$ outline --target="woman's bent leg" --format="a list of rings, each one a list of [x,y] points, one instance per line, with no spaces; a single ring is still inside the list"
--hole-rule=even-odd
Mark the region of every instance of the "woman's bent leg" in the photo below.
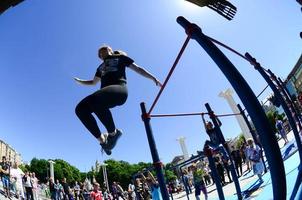
[[[99,138],[101,134],[100,130],[94,117],[92,114],[93,111],[92,110],[89,104],[90,104],[92,98],[94,98],[91,96],[89,96],[85,98],[77,105],[75,110],[76,114],[83,124],[95,138]]]

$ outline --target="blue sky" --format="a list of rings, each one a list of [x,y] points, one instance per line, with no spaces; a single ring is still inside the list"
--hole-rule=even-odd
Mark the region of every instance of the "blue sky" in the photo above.
[[[102,161],[110,158],[136,163],[140,161],[148,162],[152,161],[142,120],[139,103],[144,101],[149,109],[159,89],[152,82],[128,69],[128,78],[129,96],[125,105],[112,109],[117,127],[122,129],[124,133],[111,157],[101,155],[99,145],[79,121],[74,113],[75,106],[83,98],[99,88],[77,85],[73,80],[74,76],[86,79],[92,78],[100,61],[97,56],[97,49],[104,44],[109,44],[115,49],[123,49],[138,64],[154,74],[160,80],[164,80],[186,37],[183,28],[176,23],[176,18],[181,15],[200,26],[205,34],[229,45],[242,53],[249,52],[257,58],[265,68],[269,68],[279,76],[285,78],[301,54],[302,46],[299,34],[302,29],[300,6],[294,1],[262,1],[258,0],[240,1],[231,1],[237,8],[237,13],[232,21],[228,21],[208,8],[200,8],[182,0],[160,0],[148,1],[130,0],[126,1],[72,0],[28,0],[0,15],[0,89],[1,93],[0,104],[0,137],[21,153],[25,161],[30,161],[33,157],[42,158],[62,158],[83,171],[87,171],[96,160]],[[208,102],[217,113],[231,113],[225,100],[218,96],[219,92],[231,86],[214,63],[197,43],[191,40],[153,113],[205,112],[204,103]],[[199,117],[151,119],[151,123],[160,157],[164,163],[170,162],[174,156],[182,154],[176,138],[184,135],[190,155],[203,148],[203,143],[207,138]],[[266,85],[258,73],[245,61],[228,52],[225,53],[240,71],[257,95]],[[226,138],[234,137],[241,132],[234,118],[224,118],[222,129]],[[260,98],[265,98],[270,91],[268,90]],[[240,102],[235,94],[235,100]]]

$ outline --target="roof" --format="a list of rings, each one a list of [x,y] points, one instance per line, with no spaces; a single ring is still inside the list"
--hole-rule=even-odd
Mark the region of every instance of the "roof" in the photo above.
[[[301,68],[302,62],[302,53],[301,55],[294,67],[288,75],[285,81],[285,83],[289,81],[294,75],[299,68],[300,66]]]
[[[184,160],[184,156],[182,155],[178,156],[174,157],[174,158],[171,163],[173,164],[177,164],[179,161]]]

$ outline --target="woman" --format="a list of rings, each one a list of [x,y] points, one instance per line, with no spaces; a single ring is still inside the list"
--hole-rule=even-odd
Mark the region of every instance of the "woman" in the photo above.
[[[107,46],[104,46],[99,49],[98,54],[99,58],[103,60],[103,63],[98,67],[94,77],[92,80],[83,80],[76,77],[74,79],[79,83],[85,85],[94,85],[101,81],[101,89],[83,99],[76,107],[76,113],[80,120],[91,133],[100,143],[106,154],[110,155],[112,150],[116,144],[118,139],[122,134],[121,130],[116,129],[110,109],[114,107],[125,103],[128,95],[126,75],[125,71],[127,67],[133,70],[139,74],[154,81],[157,86],[161,86],[161,83],[151,74],[144,69],[135,64],[131,58],[127,57],[125,53],[120,51],[113,51],[111,47]],[[107,133],[102,134],[92,113],[95,113],[107,130]]]
[[[248,147],[248,159],[252,162],[252,166],[254,174],[255,176],[255,173],[258,177],[260,182],[263,183],[262,174],[264,171],[264,167],[261,159],[262,151],[260,147],[254,143],[253,139],[249,138],[247,141]]]
[[[101,197],[103,197],[102,193],[99,189],[99,183],[95,182],[93,185],[93,191],[91,191],[90,196],[91,200],[100,200],[104,199]]]
[[[204,182],[203,177],[204,173],[202,169],[198,169],[195,163],[191,166],[191,167],[193,171],[193,178],[195,190],[195,196],[196,200],[200,200],[200,196],[201,192],[203,192],[205,200],[209,199],[208,198],[208,194],[205,183]]]
[[[10,168],[11,177],[16,180],[15,184],[16,194],[17,198],[21,197],[21,199],[25,199],[25,197],[23,188],[22,177],[24,176],[24,172],[19,168],[18,169],[18,164],[16,161],[11,169]]]
[[[144,183],[145,181],[150,189],[152,200],[162,200],[161,192],[160,191],[160,187],[157,181],[154,177],[150,171],[147,171],[147,176],[146,178],[142,172],[141,175],[141,176],[144,181]],[[143,198],[146,199],[148,198]]]

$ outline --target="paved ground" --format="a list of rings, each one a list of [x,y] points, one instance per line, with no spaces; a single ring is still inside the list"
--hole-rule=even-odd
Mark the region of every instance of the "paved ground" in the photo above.
[[[245,171],[243,176],[239,178],[240,186],[242,191],[254,183],[258,183],[258,178],[257,176],[253,176],[252,172],[248,173],[246,170],[246,165],[243,166],[243,171]],[[233,183],[229,183],[231,184],[228,184],[223,187],[223,191],[226,199],[237,199],[236,196],[236,191],[235,187]],[[262,186],[259,190],[254,192],[248,199],[253,200],[267,200],[260,195],[261,193],[264,189],[264,187],[270,187],[271,189],[271,185],[268,180],[267,182],[260,186]],[[207,188],[209,200],[219,199],[218,194],[216,190],[216,186],[214,185],[212,186],[208,186]],[[181,192],[181,193],[173,195],[173,199],[178,200],[186,200],[188,199],[185,192]],[[291,131],[288,135],[288,139],[291,140],[289,141],[294,140],[294,136],[292,132]],[[278,143],[281,149],[284,145],[284,142],[282,138]],[[193,193],[189,195],[189,199],[194,200],[196,199],[194,193],[193,191]],[[270,174],[268,172],[265,176],[269,179]],[[204,199],[203,193],[202,195],[201,193],[200,198],[200,199]],[[228,177],[226,177],[226,180],[228,180]]]

